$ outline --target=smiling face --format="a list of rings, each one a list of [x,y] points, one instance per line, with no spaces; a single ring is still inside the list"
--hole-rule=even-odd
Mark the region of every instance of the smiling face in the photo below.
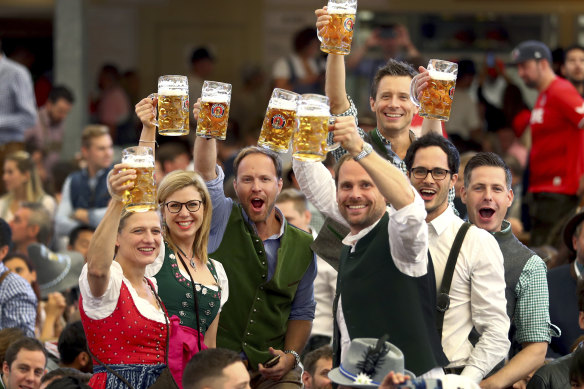
[[[38,389],[40,386],[40,381],[45,372],[46,358],[44,353],[39,350],[29,350],[22,348],[16,355],[15,359],[9,367],[6,361],[3,362],[3,379],[7,389],[17,388],[22,389]]]
[[[406,130],[409,130],[413,116],[418,110],[410,99],[410,89],[411,77],[407,76],[391,76],[387,75],[382,78],[379,83],[375,99],[370,98],[370,106],[372,111],[375,112],[378,129],[385,135]]]
[[[157,213],[153,211],[134,213],[127,217],[120,232],[118,234],[116,244],[118,247],[117,257],[121,262],[126,261],[138,266],[145,266],[152,263],[159,254],[161,241],[162,240],[160,219]]]
[[[444,212],[448,206],[448,192],[454,185],[458,177],[458,174],[447,173],[446,177],[440,181],[433,178],[429,171],[424,179],[415,178],[411,172],[408,172],[411,184],[418,192],[424,201],[427,214],[426,222],[429,222]],[[439,146],[431,146],[429,147],[421,148],[417,150],[413,159],[412,169],[422,167],[431,170],[435,168],[440,168],[449,171],[448,156]]]
[[[185,243],[180,247],[190,247],[203,221],[203,217],[205,209],[205,205],[202,201],[202,196],[194,185],[191,185],[175,191],[164,200],[165,203],[175,202],[186,203],[194,200],[201,201],[200,208],[194,212],[190,212],[184,204],[178,213],[171,213],[165,205],[162,209],[162,214],[168,228],[168,232],[175,243]]]
[[[485,166],[481,166],[473,169],[470,176],[470,179],[466,186],[462,188],[461,197],[467,208],[469,220],[474,224],[481,228],[491,232],[496,232],[501,230],[501,226],[508,209],[511,205],[513,200],[513,191],[507,188],[506,181],[505,172],[501,167]]]
[[[352,160],[348,160],[340,166],[337,187],[337,201],[340,213],[348,223],[352,233],[356,234],[363,229],[370,226],[376,222],[382,217],[386,210],[386,202],[371,178],[364,169],[358,162]]]
[[[239,201],[249,218],[255,223],[265,222],[272,213],[275,203],[275,199],[280,192],[283,184],[281,179],[277,177],[275,166],[271,158],[266,155],[258,153],[254,153],[246,156],[242,159],[238,167],[236,178],[233,184]]]

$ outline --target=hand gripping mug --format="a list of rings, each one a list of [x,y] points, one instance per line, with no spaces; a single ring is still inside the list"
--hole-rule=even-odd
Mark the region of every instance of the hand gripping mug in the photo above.
[[[131,212],[142,212],[156,209],[156,187],[154,177],[154,160],[153,151],[151,147],[136,146],[127,148],[122,151],[122,163],[128,164],[131,168],[136,170],[135,186],[130,190],[125,191],[123,198],[125,209]]]
[[[275,152],[284,153],[288,152],[293,132],[296,126],[296,115],[297,103],[300,95],[280,88],[275,88],[270,99],[258,141],[259,146],[270,149]]]
[[[200,137],[213,138],[220,140],[225,140],[227,128],[230,102],[232,86],[230,84],[212,81],[204,81],[201,97],[201,110],[199,114],[197,125],[196,135]]]
[[[157,125],[159,134],[169,136],[179,136],[188,135],[189,131],[189,105],[188,80],[186,76],[174,75],[165,75],[158,78],[158,93],[149,95],[151,98],[158,97],[158,120],[154,120],[153,124]]]
[[[454,95],[458,66],[456,63],[435,59],[431,59],[427,68],[431,78],[428,86],[424,90],[419,101],[416,94],[417,85],[420,75],[414,77],[410,85],[410,97],[413,103],[419,107],[419,116],[445,121],[449,120],[452,102]]]
[[[328,53],[343,55],[349,55],[351,47],[357,6],[357,0],[328,0],[327,11],[331,18],[329,24],[319,31],[318,37],[321,42],[321,51]]]
[[[297,127],[295,130],[292,143],[293,154],[293,158],[303,161],[324,161],[327,152],[337,148],[341,145],[337,143],[331,145],[326,144],[329,132],[328,127],[332,120],[330,112],[328,97],[322,95],[312,94],[302,94],[299,100],[297,111]]]

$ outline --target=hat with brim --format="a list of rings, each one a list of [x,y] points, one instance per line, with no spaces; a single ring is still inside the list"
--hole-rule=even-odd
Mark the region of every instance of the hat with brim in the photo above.
[[[539,60],[546,59],[551,65],[552,61],[552,55],[550,50],[547,45],[542,42],[534,40],[529,40],[521,43],[516,47],[515,47],[511,53],[511,61],[507,66],[515,66],[529,60]]]
[[[568,221],[564,228],[563,234],[563,238],[566,245],[571,251],[576,251],[573,245],[572,238],[576,229],[581,222],[584,221],[584,212],[579,212]]]
[[[327,375],[335,384],[359,388],[371,388],[378,387],[389,372],[393,371],[397,373],[408,374],[411,378],[415,378],[414,374],[404,369],[404,356],[401,350],[391,343],[384,341],[379,345],[379,339],[371,338],[357,338],[352,340],[340,366],[331,370]],[[364,364],[369,364],[369,367],[373,367],[371,374],[366,374],[363,370]],[[375,351],[380,349],[380,353]]]
[[[49,293],[58,292],[64,292],[74,287],[78,286],[80,275],[84,264],[84,260],[81,253],[73,251],[68,251],[57,253],[53,252],[43,245],[36,243],[28,245],[28,255],[36,270],[37,274],[37,279],[41,292],[41,298],[47,298]]]

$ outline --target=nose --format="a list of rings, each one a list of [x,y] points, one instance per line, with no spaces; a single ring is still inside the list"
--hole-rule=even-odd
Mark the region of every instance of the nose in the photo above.
[[[356,185],[351,189],[350,196],[350,198],[353,199],[359,199],[362,197],[360,188]]]
[[[260,188],[260,183],[259,179],[254,179],[252,182],[252,186],[251,190],[255,192],[260,191],[261,187]]]
[[[183,204],[179,212],[179,215],[182,216],[189,216],[190,214],[186,206],[186,204]]]

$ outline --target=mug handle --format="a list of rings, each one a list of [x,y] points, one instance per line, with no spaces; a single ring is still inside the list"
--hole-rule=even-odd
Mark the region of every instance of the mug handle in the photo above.
[[[159,98],[157,93],[151,93],[151,94],[147,96],[152,100]],[[151,124],[157,127],[159,126],[158,120],[155,118],[153,118],[151,122]]]
[[[336,142],[334,143],[329,145],[328,143],[326,147],[325,146],[325,150],[328,152],[338,149],[341,145],[340,142]],[[331,126],[335,124],[335,117],[331,116],[328,121],[328,125]]]
[[[420,107],[420,102],[417,95],[417,82],[421,74],[417,74],[417,75],[413,77],[411,82],[410,85],[410,100],[418,107]]]

